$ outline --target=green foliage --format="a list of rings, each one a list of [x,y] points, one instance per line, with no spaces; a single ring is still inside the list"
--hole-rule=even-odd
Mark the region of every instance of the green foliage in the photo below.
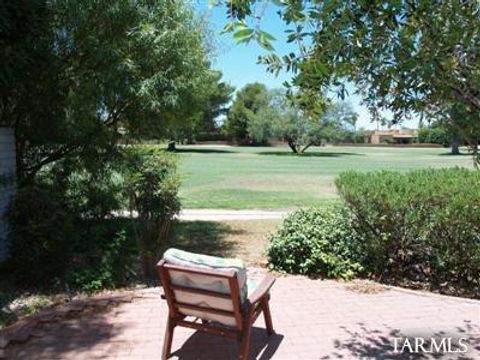
[[[210,81],[206,83],[207,88],[203,94],[207,94],[206,98],[202,103],[203,107],[201,121],[196,128],[196,133],[200,131],[211,132],[219,129],[215,121],[219,116],[227,114],[228,110],[227,106],[231,100],[235,89],[231,84],[221,81],[222,75],[221,71],[211,71]]]
[[[333,103],[327,108],[324,118],[338,125],[339,128],[347,130],[355,130],[356,125],[359,115],[355,111],[352,106],[350,102],[344,101]]]
[[[217,131],[219,132],[216,131],[212,132],[200,132],[195,135],[195,141],[201,142],[206,141],[227,141],[228,137],[223,132]]]
[[[336,184],[339,192],[354,216],[353,225],[355,229],[363,238],[362,247],[366,257],[364,264],[366,270],[375,276],[387,282],[400,282],[404,280],[428,283],[447,292],[450,287],[462,290],[469,294],[480,295],[480,283],[478,275],[480,270],[480,172],[460,168],[419,170],[406,173],[382,171],[372,173],[346,172],[337,177]]]
[[[243,143],[248,143],[251,139],[248,132],[248,125],[255,120],[259,113],[269,106],[269,93],[265,85],[258,83],[247,84],[247,85],[237,92],[235,99],[228,113],[224,126],[225,132],[237,141]]]
[[[89,292],[126,285],[137,278],[135,262],[137,250],[135,246],[129,241],[126,230],[121,228],[121,223],[111,223],[105,222],[98,224],[88,224],[91,226],[82,232],[83,241],[75,245],[73,260],[65,275],[67,283],[74,288],[83,291]]]
[[[0,292],[0,330],[4,327],[12,324],[18,321],[19,317],[30,316],[36,313],[47,306],[51,304],[51,302],[45,295],[35,295],[27,294],[27,297],[22,299],[22,297],[18,298],[18,295],[13,288],[13,291]]]
[[[287,43],[297,44],[297,50],[285,55],[269,54],[259,59],[273,72],[278,73],[283,68],[296,74],[290,85],[308,92],[335,91],[343,98],[346,94],[347,83],[354,83],[374,116],[379,117],[378,109],[389,109],[398,118],[417,113],[446,119],[467,137],[474,132],[478,139],[479,129],[480,100],[478,88],[480,67],[478,47],[480,42],[480,3],[476,1],[462,1],[450,0],[439,3],[426,0],[416,1],[357,1],[351,2],[331,0],[327,1],[308,1],[287,0],[275,3],[280,16],[286,25]],[[262,30],[257,16],[252,9],[258,1],[237,1],[234,6],[226,6],[231,23],[244,23],[244,28],[253,30],[252,39]],[[234,32],[236,28],[232,27],[224,30]],[[476,140],[471,145],[475,149]]]
[[[358,130],[349,130],[341,128],[337,128],[334,132],[330,137],[331,141],[336,144],[348,144],[353,143],[360,144],[365,143],[365,130],[360,129]]]
[[[324,277],[350,279],[363,269],[360,265],[361,255],[358,251],[358,236],[351,226],[349,214],[344,209],[336,207],[328,207],[326,208],[312,208],[299,210],[289,215],[284,221],[279,231],[271,237],[267,253],[270,266],[276,270],[288,273],[310,275],[319,275]]]
[[[249,113],[245,120],[248,137],[258,143],[266,142],[270,138],[276,138],[287,142],[294,153],[302,153],[312,145],[320,145],[323,141],[332,140],[340,136],[344,125],[347,121],[357,121],[353,111],[344,114],[334,113],[338,106],[330,106],[329,101],[319,94],[312,98],[308,98],[308,104],[304,102],[304,94],[289,94],[277,89],[268,91],[267,101],[255,112]],[[324,112],[331,107],[332,112]]]
[[[137,211],[140,217],[145,218],[150,218],[155,220],[169,218],[176,214],[180,208],[180,204],[176,195],[180,184],[180,180],[177,174],[177,157],[162,150],[154,146],[138,146],[127,149],[127,153],[126,180],[129,193],[131,209]]]
[[[92,290],[102,286],[111,286],[127,281],[120,274],[130,260],[118,255],[126,252],[127,243],[117,228],[112,230],[108,224],[114,212],[127,207],[126,193],[133,194],[134,204],[142,219],[147,218],[155,222],[177,211],[176,185],[166,173],[173,162],[149,156],[150,161],[134,161],[129,157],[126,171],[122,148],[117,143],[145,138],[160,138],[169,136],[182,125],[190,126],[192,121],[212,117],[221,112],[232,91],[230,85],[220,82],[221,74],[210,71],[208,40],[205,23],[195,15],[193,8],[181,1],[80,1],[55,0],[51,1],[22,1],[0,4],[2,60],[3,67],[0,71],[0,125],[15,128],[18,169],[20,190],[12,211],[13,227],[12,268],[18,281],[31,284],[41,280],[44,285],[56,283]]]
[[[423,127],[419,129],[418,136],[418,141],[421,143],[429,143],[440,144],[446,147],[450,146],[452,139],[453,133],[446,128],[448,127],[442,126]]]
[[[280,116],[277,119],[273,126],[273,132],[276,137],[286,140],[289,146],[294,153],[304,153],[311,145],[320,145],[323,139],[325,139],[326,135],[325,131],[329,124],[328,124],[319,117],[313,118],[308,116],[301,110],[295,107],[291,106],[290,107],[286,107],[284,113]]]
[[[219,127],[215,121],[219,116],[224,115],[228,112],[227,106],[231,99],[235,88],[228,83],[221,81],[222,75],[221,71],[211,71],[206,73],[202,82],[187,104],[183,107],[184,113],[178,115],[183,121],[175,121],[170,127],[167,132],[167,136],[174,141],[181,142],[185,140],[190,143],[202,136],[202,134],[219,132]]]
[[[15,128],[20,182],[32,182],[42,168],[66,157],[88,157],[92,146],[107,151],[122,137],[167,136],[168,130],[191,116],[190,109],[197,111],[196,103],[203,84],[210,75],[206,40],[203,22],[198,19],[189,5],[179,1],[97,1],[93,0],[81,1],[56,0],[47,2],[21,1],[0,5],[2,20],[2,48],[6,49],[5,69],[2,68],[0,102],[0,125]]]
[[[51,284],[64,273],[69,263],[72,249],[75,219],[61,195],[52,188],[44,185],[29,186],[18,190],[11,206],[10,214],[12,237],[10,247],[10,256],[9,267],[11,272],[19,283],[28,285],[43,284]]]
[[[180,202],[178,196],[178,191],[180,184],[180,179],[176,172],[177,166],[177,159],[175,155],[164,152],[156,147],[144,146],[128,148],[127,165],[125,170],[126,186],[129,197],[130,210],[139,214],[135,224],[135,232],[144,274],[148,278],[154,278],[155,274],[154,266],[159,259],[161,246],[166,241],[174,215],[180,211]]]
[[[42,174],[42,182],[21,188],[15,198],[10,215],[12,222],[12,234],[11,259],[8,265],[19,285],[64,286],[85,291],[93,291],[127,284],[136,278],[138,251],[144,273],[150,277],[160,248],[168,234],[173,215],[179,211],[180,203],[177,194],[180,182],[176,172],[176,159],[174,155],[166,153],[155,147],[140,146],[123,148],[119,153],[109,152],[110,157],[100,157],[104,163],[67,158],[59,161],[48,171]],[[130,220],[113,219],[114,212],[123,210],[129,207],[138,214],[138,218]]]
[[[43,184],[21,188],[17,193],[11,206],[10,215],[12,226],[11,256],[6,268],[14,277],[18,285],[25,286],[45,287],[66,285],[71,288],[86,291],[91,291],[125,285],[136,277],[135,259],[137,255],[137,247],[131,241],[132,233],[126,224],[118,220],[111,220],[85,214],[78,213],[78,206],[82,206],[83,198],[73,199],[64,194],[60,186]]]
[[[120,149],[114,148],[105,152],[92,148],[81,157],[67,157],[58,161],[47,171],[42,172],[40,178],[61,192],[73,213],[84,220],[93,219],[100,220],[111,217],[113,212],[126,207],[126,201],[123,193],[124,181],[120,174],[123,168],[123,155]]]
[[[279,90],[272,90],[270,94],[270,101],[269,106],[263,109],[258,114],[248,125],[248,130],[251,136],[257,139],[273,137],[286,141],[294,153],[303,153],[312,145],[320,145],[325,142],[342,140],[355,124],[358,116],[348,103],[332,103],[325,98],[318,94],[309,104],[302,103],[303,94],[297,94],[289,95]]]

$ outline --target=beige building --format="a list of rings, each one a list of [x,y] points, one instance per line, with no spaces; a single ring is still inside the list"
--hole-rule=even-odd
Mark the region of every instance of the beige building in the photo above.
[[[376,145],[381,144],[407,144],[415,142],[418,137],[418,133],[417,129],[391,129],[387,130],[376,130],[366,134],[365,138],[365,142]]]

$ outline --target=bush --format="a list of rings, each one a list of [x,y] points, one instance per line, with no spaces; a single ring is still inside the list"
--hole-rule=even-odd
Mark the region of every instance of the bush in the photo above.
[[[10,249],[10,258],[6,267],[14,277],[18,285],[24,286],[47,287],[54,285],[66,285],[72,289],[91,291],[125,285],[136,276],[134,267],[137,250],[135,244],[130,241],[131,233],[127,234],[126,230],[130,224],[125,221],[104,219],[90,219],[73,211],[67,197],[58,189],[45,184],[19,188],[14,199],[9,213],[12,226],[12,239]]]
[[[199,142],[212,141],[226,141],[229,139],[228,136],[223,133],[219,132],[201,132],[195,135],[195,141]]]
[[[162,245],[167,239],[173,217],[180,209],[180,202],[178,196],[180,181],[176,171],[177,167],[177,157],[156,147],[146,146],[139,146],[128,149],[128,157],[125,175],[130,202],[130,211],[137,211],[138,217],[135,223],[135,232],[144,274],[146,278],[156,278],[155,265],[161,256],[160,251]]]
[[[444,126],[437,126],[435,127],[424,127],[419,129],[418,136],[418,142],[423,143],[440,144],[448,148],[451,144],[452,138],[452,133]]]
[[[27,285],[51,284],[63,274],[71,258],[74,223],[74,216],[69,210],[63,198],[51,187],[44,185],[36,185],[19,189],[11,204],[10,213],[12,236],[10,247],[9,269],[19,283]]]
[[[107,155],[99,153],[92,150],[88,157],[81,159],[73,159],[67,158],[54,164],[51,169],[42,176],[42,181],[48,183],[59,192],[68,204],[71,210],[78,218],[85,219],[94,219],[99,220],[111,217],[114,211],[118,211],[126,207],[125,197],[123,193],[124,183],[120,173],[123,168],[123,154],[117,151]]]
[[[122,149],[122,154],[99,167],[93,161],[89,164],[72,161],[60,161],[39,177],[36,184],[20,188],[12,204],[10,214],[12,229],[11,257],[8,266],[18,285],[46,287],[55,285],[87,291],[92,291],[125,285],[136,277],[137,269],[136,262],[139,251],[143,271],[149,278],[154,277],[154,267],[159,255],[159,250],[167,237],[173,217],[180,209],[178,195],[179,179],[176,173],[176,157],[153,146],[137,146]],[[130,220],[114,219],[114,212],[128,207],[138,213],[138,218]]]
[[[296,211],[286,218],[280,230],[270,238],[268,249],[268,258],[270,266],[276,270],[293,274],[316,275],[332,278],[342,278],[347,279],[351,278],[361,270],[359,262],[361,258],[357,245],[359,240],[350,225],[350,216],[341,208],[332,207],[328,208],[313,208]]]
[[[84,224],[87,228],[83,231],[82,236],[83,241],[77,243],[71,263],[66,274],[66,282],[72,287],[86,292],[97,291],[106,288],[114,288],[120,286],[124,286],[136,278],[137,274],[135,266],[137,251],[135,244],[132,244],[126,230],[126,224],[117,220],[112,220],[109,222],[104,222],[97,224]]]
[[[429,284],[433,287],[449,292],[456,289],[475,296],[480,296],[480,209],[480,172],[458,168],[421,170],[404,173],[385,171],[370,173],[348,172],[341,174],[336,181],[337,188],[353,215],[353,227],[362,237],[362,251],[365,255],[364,267],[374,276],[384,281],[391,282],[413,281]]]

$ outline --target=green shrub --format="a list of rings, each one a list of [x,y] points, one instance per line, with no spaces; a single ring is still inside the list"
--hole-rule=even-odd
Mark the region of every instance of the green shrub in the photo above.
[[[219,132],[201,132],[195,135],[195,141],[201,142],[208,141],[227,141],[228,137],[223,133]]]
[[[77,245],[76,251],[66,275],[67,283],[74,288],[87,292],[96,291],[106,288],[113,288],[126,285],[137,276],[135,265],[137,250],[130,242],[124,227],[125,224],[112,220],[111,223],[104,222],[93,226],[86,224],[89,230],[84,231],[82,235],[83,241]]]
[[[332,207],[328,208],[319,208],[301,209],[289,215],[284,221],[279,231],[271,237],[267,252],[270,266],[275,270],[294,274],[317,275],[332,278],[351,278],[362,269],[359,263],[361,256],[358,250],[358,238],[350,225],[350,217],[342,208]]]
[[[451,144],[452,138],[452,133],[444,126],[437,126],[435,127],[424,127],[419,129],[418,136],[418,142],[423,143],[440,144],[448,148]]]
[[[128,150],[128,156],[125,174],[127,191],[129,195],[130,210],[135,212],[139,215],[135,222],[135,233],[139,250],[143,272],[146,278],[156,278],[155,265],[159,259],[161,246],[167,239],[173,217],[180,209],[180,201],[178,195],[178,191],[180,184],[180,179],[176,172],[177,166],[177,157],[173,154],[168,153],[155,147],[147,146],[136,146]]]
[[[54,285],[87,291],[91,291],[125,285],[136,278],[139,252],[143,272],[150,277],[154,277],[154,267],[159,255],[159,250],[167,238],[173,217],[181,209],[178,195],[179,179],[176,173],[176,157],[153,146],[138,146],[130,148],[122,148],[121,155],[98,167],[94,162],[61,161],[57,163],[39,177],[36,184],[20,188],[11,206],[10,217],[12,224],[11,256],[7,268],[20,285],[47,287]],[[138,213],[137,219],[114,219],[114,211],[128,208]]]
[[[446,291],[453,288],[460,289],[476,296],[480,296],[480,220],[480,172],[457,168],[450,169],[430,169],[401,173],[390,171],[383,171],[371,173],[347,172],[340,175],[336,181],[337,188],[353,215],[353,226],[362,237],[362,251],[366,256],[364,265],[371,274],[385,281],[396,282],[405,280],[426,283]]]
[[[53,189],[45,185],[36,185],[19,189],[13,199],[9,213],[12,233],[10,251],[9,269],[19,283],[27,285],[37,285],[50,284],[63,275],[71,257],[74,223],[74,217],[69,210],[63,198]]]
[[[58,162],[47,172],[43,176],[42,181],[48,183],[60,193],[76,216],[83,219],[95,219],[99,220],[104,218],[111,217],[112,213],[126,207],[125,197],[123,193],[124,182],[121,174],[123,163],[123,157],[121,153],[116,152],[108,156],[94,152],[90,156],[83,159],[64,159]]]

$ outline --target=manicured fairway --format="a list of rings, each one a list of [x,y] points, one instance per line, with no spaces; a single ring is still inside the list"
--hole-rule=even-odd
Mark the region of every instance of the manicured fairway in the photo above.
[[[457,166],[472,167],[471,157],[467,155],[459,156],[448,155],[448,149],[438,148],[393,148],[371,147],[332,147],[312,148],[302,156],[296,156],[285,147],[248,147],[206,146],[180,146],[178,152],[181,158],[180,170],[184,179],[180,192],[183,208],[219,208],[242,209],[265,208],[291,208],[314,205],[319,205],[337,200],[333,181],[336,175],[345,170],[354,170],[367,171],[385,169],[393,169],[401,171],[430,167],[444,167]]]

